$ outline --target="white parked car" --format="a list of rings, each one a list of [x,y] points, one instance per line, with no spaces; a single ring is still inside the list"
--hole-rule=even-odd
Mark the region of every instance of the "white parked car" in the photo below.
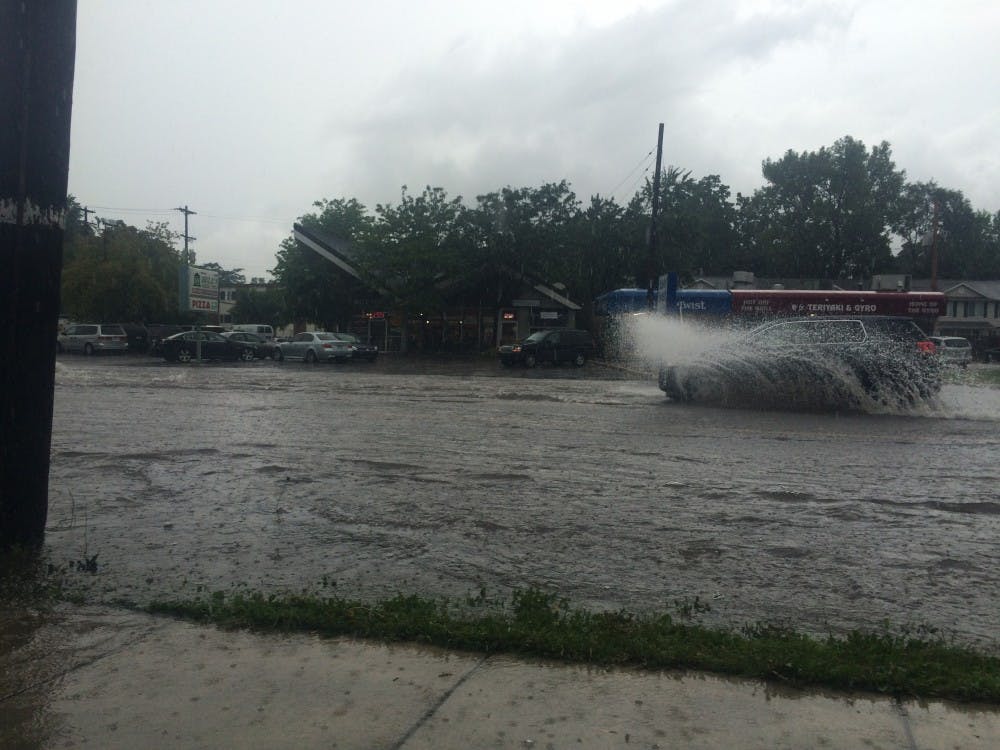
[[[967,339],[962,337],[946,336],[941,337],[935,336],[928,339],[934,343],[937,353],[943,362],[954,364],[964,367],[968,365],[973,359],[971,342]]]
[[[353,349],[350,343],[341,339],[336,333],[320,331],[316,332],[305,332],[298,334],[290,341],[278,343],[273,356],[276,361],[289,360],[302,360],[306,362],[346,361],[352,357]]]
[[[91,355],[103,352],[125,352],[128,348],[128,341],[126,331],[119,324],[74,324],[66,327],[65,331],[57,337],[57,347],[59,351],[74,352],[81,352],[87,355]]]

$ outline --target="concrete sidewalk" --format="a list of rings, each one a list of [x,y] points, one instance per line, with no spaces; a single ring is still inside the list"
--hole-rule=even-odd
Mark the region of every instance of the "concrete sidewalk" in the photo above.
[[[695,673],[597,669],[504,657],[449,653],[434,649],[300,635],[278,636],[233,632],[107,608],[65,606],[53,613],[2,613],[0,621],[0,748],[456,748],[942,748],[1000,748],[1000,707],[953,706],[940,703],[898,703],[884,697],[799,691]]]

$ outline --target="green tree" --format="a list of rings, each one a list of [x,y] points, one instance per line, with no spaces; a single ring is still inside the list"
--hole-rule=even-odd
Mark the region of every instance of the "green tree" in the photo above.
[[[593,300],[602,293],[631,284],[633,280],[630,270],[636,265],[637,251],[645,251],[630,242],[625,216],[625,209],[612,200],[593,195],[588,207],[576,218],[572,243],[576,267],[571,275],[568,290],[570,298],[577,300],[583,305],[585,319],[591,322],[593,314]]]
[[[902,210],[894,229],[901,239],[901,249],[897,257],[897,266],[900,271],[920,277],[930,277],[932,273],[933,255],[937,255],[937,273],[939,278],[989,279],[1000,275],[1000,254],[998,240],[998,219],[987,212],[974,210],[961,191],[943,188],[932,182],[906,184],[901,201]]]
[[[312,321],[330,329],[344,326],[353,314],[372,294],[369,287],[349,277],[332,263],[289,236],[282,242],[277,254],[277,262],[272,272],[277,282],[284,319]],[[354,199],[325,199],[314,203],[317,212],[303,215],[298,222],[307,228],[319,231],[333,238],[344,240],[357,247],[370,235],[374,221],[362,204]]]
[[[284,304],[284,296],[281,290],[275,287],[269,287],[263,290],[242,288],[237,290],[235,296],[235,302],[231,315],[234,323],[263,323],[278,327],[288,324],[293,321]]]
[[[741,218],[738,225],[744,230],[753,229],[760,233],[759,237],[743,238],[743,248],[752,250],[747,255],[761,259],[769,266],[768,271],[783,270],[783,274],[798,277],[845,278],[868,276],[892,264],[890,229],[898,220],[905,174],[895,168],[888,143],[884,142],[868,151],[863,143],[847,136],[818,151],[798,153],[790,150],[779,160],[764,160],[762,171],[767,183],[753,198],[740,203],[740,211],[757,211],[756,215]]]
[[[99,235],[86,231],[74,232],[67,239],[69,261],[64,264],[62,279],[62,304],[64,312],[79,319],[129,322],[160,320],[175,317],[177,308],[179,255],[171,243],[169,231],[161,224],[151,224],[143,230],[121,224],[105,224]]]
[[[476,238],[475,243],[480,265],[494,274],[503,269],[529,273],[552,282],[568,283],[577,265],[574,244],[574,226],[580,211],[580,205],[568,182],[564,180],[557,183],[546,183],[537,188],[516,188],[509,187],[477,197],[477,204],[470,218]]]
[[[472,235],[466,221],[466,211],[459,198],[449,199],[444,189],[427,186],[419,196],[410,195],[404,185],[399,204],[380,204],[376,210],[377,218],[366,241],[360,245],[359,259],[366,273],[374,282],[387,289],[404,311],[417,312],[423,309],[439,309],[444,303],[449,291],[469,271],[473,248]]]
[[[638,286],[644,287],[651,276],[655,278],[667,271],[676,271],[685,276],[726,272],[732,268],[736,243],[736,211],[730,200],[730,190],[714,174],[694,181],[689,172],[669,166],[661,175],[659,203],[654,248],[649,248],[650,218],[652,214],[653,181],[649,180],[631,201],[625,213],[631,255],[632,271]]]

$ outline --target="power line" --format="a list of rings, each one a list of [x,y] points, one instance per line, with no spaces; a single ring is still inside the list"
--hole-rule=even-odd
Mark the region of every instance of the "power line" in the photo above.
[[[127,208],[100,206],[93,205],[93,209],[116,212],[117,213],[132,213],[147,214],[168,215],[177,209],[161,209]]]
[[[296,219],[252,216],[244,216],[199,212],[199,216],[203,218],[209,218],[227,221],[235,221],[261,223],[270,223],[286,225],[292,225]],[[175,208],[164,209],[160,208],[141,208],[98,206],[90,206],[91,209],[97,209],[116,213],[131,214],[160,215],[170,215],[181,209]]]
[[[643,156],[633,169],[610,191],[609,195],[614,197],[623,184],[646,162],[649,160],[656,150],[655,145],[647,154]],[[643,172],[648,171],[648,165],[647,164],[647,169]]]

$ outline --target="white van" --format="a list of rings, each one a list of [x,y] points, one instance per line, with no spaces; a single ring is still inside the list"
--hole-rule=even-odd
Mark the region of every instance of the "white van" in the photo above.
[[[274,331],[272,325],[260,324],[236,324],[231,327],[231,331],[253,333],[259,335],[267,341],[273,341],[274,337]]]

